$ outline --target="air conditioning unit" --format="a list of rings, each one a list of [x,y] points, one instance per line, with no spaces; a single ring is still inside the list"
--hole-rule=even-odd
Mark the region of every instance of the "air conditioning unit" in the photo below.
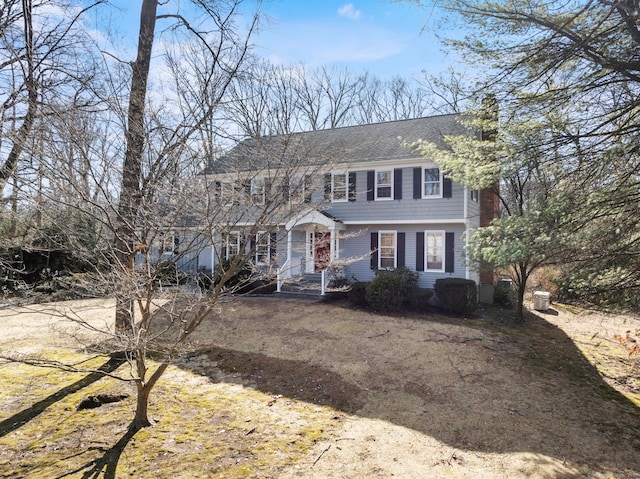
[[[547,311],[550,307],[550,293],[542,291],[534,291],[533,296],[534,309],[538,311]]]

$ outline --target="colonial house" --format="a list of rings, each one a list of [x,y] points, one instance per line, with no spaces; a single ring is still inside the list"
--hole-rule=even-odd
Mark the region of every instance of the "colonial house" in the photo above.
[[[339,269],[348,281],[370,281],[379,269],[405,267],[418,272],[420,287],[432,287],[437,279],[452,277],[471,279],[479,283],[492,283],[491,274],[481,278],[478,268],[465,260],[465,243],[473,230],[490,221],[495,213],[495,199],[491,191],[470,190],[446,178],[437,163],[409,149],[406,144],[422,139],[444,147],[443,135],[483,135],[462,126],[459,114],[437,116],[250,139],[242,142],[223,157],[211,163],[204,173],[218,212],[225,211],[224,220],[214,222],[213,243],[201,248],[191,262],[201,269],[212,271],[220,261],[249,250],[256,266],[270,270],[278,279],[278,289],[304,275],[314,274],[325,286],[325,272]]]

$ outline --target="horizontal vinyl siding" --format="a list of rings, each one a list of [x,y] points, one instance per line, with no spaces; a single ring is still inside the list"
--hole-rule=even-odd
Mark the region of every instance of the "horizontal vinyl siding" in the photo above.
[[[454,273],[419,272],[419,286],[425,288],[432,288],[436,279],[452,277],[465,278],[466,274],[464,225],[437,224],[421,225],[406,225],[390,223],[360,230],[356,227],[350,227],[345,234],[350,237],[340,241],[341,258],[347,262],[347,277],[356,281],[370,281],[375,277],[375,273],[370,267],[370,234],[379,230],[405,232],[405,264],[408,269],[416,271],[416,233],[428,230],[440,230],[454,233]],[[349,258],[362,258],[351,262]],[[471,279],[477,279],[471,275]]]
[[[454,183],[453,187],[452,198],[426,199],[413,199],[413,187],[412,168],[404,168],[402,178],[402,200],[387,200],[367,201],[366,197],[367,187],[367,174],[366,170],[357,171],[356,186],[356,202],[328,203],[324,204],[324,211],[346,223],[354,221],[364,223],[372,221],[384,221],[443,220],[464,219],[464,197],[465,191],[464,186]]]

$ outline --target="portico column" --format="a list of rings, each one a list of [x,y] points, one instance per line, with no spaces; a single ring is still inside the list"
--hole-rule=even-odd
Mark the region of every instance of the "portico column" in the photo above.
[[[291,262],[292,252],[292,230],[287,231],[287,258],[285,264],[286,265],[288,270],[285,274],[285,277],[291,277],[291,270],[292,266]]]
[[[330,265],[336,258],[336,234],[335,227],[332,225],[330,228]]]

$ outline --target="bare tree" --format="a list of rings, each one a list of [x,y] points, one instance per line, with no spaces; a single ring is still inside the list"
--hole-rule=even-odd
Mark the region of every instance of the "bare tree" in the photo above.
[[[17,167],[20,157],[26,146],[35,123],[40,115],[51,115],[58,109],[61,96],[68,95],[74,102],[76,107],[87,106],[87,99],[83,94],[93,73],[93,69],[90,60],[80,66],[76,60],[80,55],[89,60],[87,54],[79,51],[87,43],[81,38],[78,24],[83,15],[103,1],[99,0],[81,9],[64,2],[48,2],[28,0],[7,0],[0,9],[0,76],[4,89],[0,90],[0,154],[7,153],[0,166],[0,193],[4,191],[7,184]],[[46,8],[58,7],[62,13],[56,18],[44,13]],[[11,146],[2,148],[7,140]]]

